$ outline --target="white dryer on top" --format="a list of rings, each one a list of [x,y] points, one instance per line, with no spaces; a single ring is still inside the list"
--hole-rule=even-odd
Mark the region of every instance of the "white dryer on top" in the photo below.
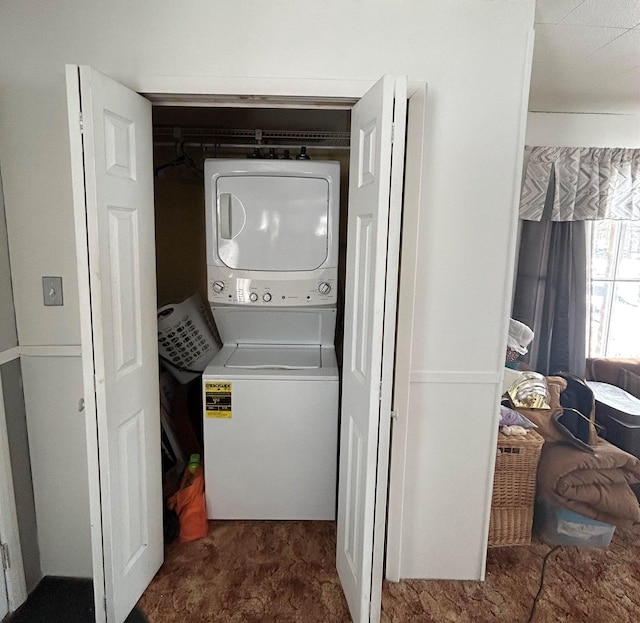
[[[207,159],[205,163],[205,179],[208,298],[212,306],[229,305],[248,305],[258,307],[335,306],[337,299],[339,204],[339,163],[326,161]]]

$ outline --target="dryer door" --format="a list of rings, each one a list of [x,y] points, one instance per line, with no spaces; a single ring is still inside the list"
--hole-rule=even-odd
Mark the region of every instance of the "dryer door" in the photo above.
[[[326,261],[328,246],[328,209],[329,187],[328,180],[319,178],[288,176],[228,176],[222,175],[215,180],[218,258],[229,268],[237,270],[281,271],[307,271],[319,268]]]

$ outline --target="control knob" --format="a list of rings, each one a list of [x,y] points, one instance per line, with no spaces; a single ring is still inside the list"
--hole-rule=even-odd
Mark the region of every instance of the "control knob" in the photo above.
[[[318,290],[320,294],[325,295],[329,294],[331,291],[331,285],[327,282],[321,282],[318,286]]]
[[[224,289],[224,282],[219,280],[215,280],[217,281],[212,282],[212,288],[213,292],[218,293],[222,292]]]
[[[271,294],[267,292],[268,293],[264,293],[262,298],[264,302],[269,302],[272,300],[272,296]]]
[[[254,292],[251,292],[249,296],[250,301],[253,302],[257,301],[258,299],[258,294]]]

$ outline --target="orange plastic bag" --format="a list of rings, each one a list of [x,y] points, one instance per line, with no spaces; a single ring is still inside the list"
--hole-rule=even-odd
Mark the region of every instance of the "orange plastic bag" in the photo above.
[[[208,528],[204,489],[204,475],[202,467],[199,463],[196,467],[191,465],[184,471],[179,490],[167,501],[168,508],[175,511],[178,516],[180,525],[179,542],[188,542],[202,538],[207,535]]]

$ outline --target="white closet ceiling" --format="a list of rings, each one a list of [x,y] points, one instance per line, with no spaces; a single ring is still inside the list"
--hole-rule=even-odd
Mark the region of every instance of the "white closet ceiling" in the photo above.
[[[535,43],[529,105],[529,111],[562,112],[640,113],[640,0],[536,0]]]

